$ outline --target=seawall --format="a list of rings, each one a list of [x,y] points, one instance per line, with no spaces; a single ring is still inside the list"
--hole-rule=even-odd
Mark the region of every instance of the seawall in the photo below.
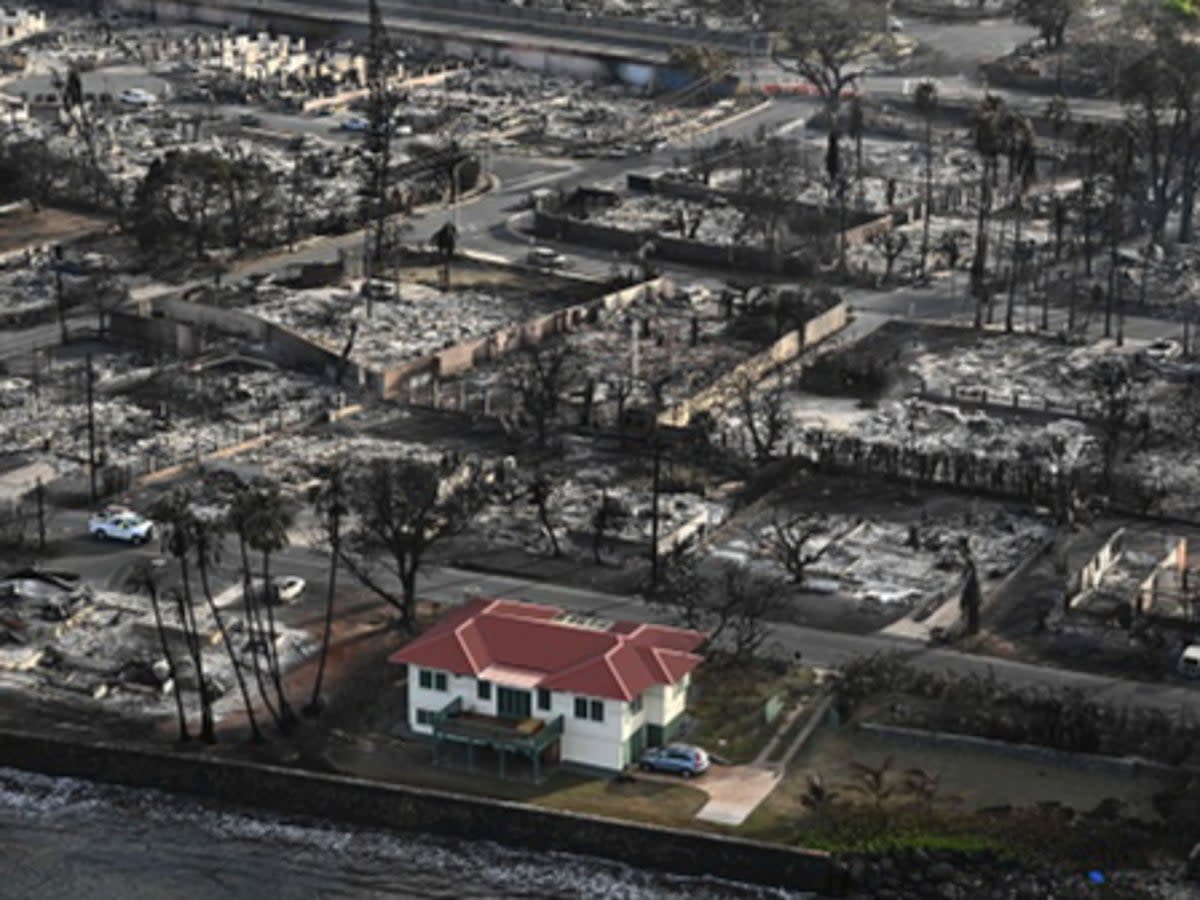
[[[663,828],[537,808],[514,803],[247,762],[108,743],[0,730],[0,766],[199,796],[213,802],[338,821],[363,826],[423,832],[471,840],[488,840],[524,849],[563,852],[613,859],[638,867],[686,875],[709,876],[837,896],[844,892],[842,873],[827,854],[697,832]]]

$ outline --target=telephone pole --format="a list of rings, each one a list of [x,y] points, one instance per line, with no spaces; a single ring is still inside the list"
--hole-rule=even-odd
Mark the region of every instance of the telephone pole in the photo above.
[[[88,440],[89,478],[90,498],[93,504],[97,499],[95,441],[94,392],[94,374],[92,364],[92,356],[89,352],[86,356],[86,388],[87,410]]]
[[[653,463],[652,472],[652,512],[650,553],[651,557],[651,586],[657,588],[659,579],[659,530],[660,518],[659,511],[660,477],[662,450],[662,443],[658,435],[656,422],[654,430]]]
[[[35,495],[37,507],[38,529],[38,543],[39,553],[44,553],[46,546],[45,512],[44,503],[44,487],[41,477],[36,480]]]
[[[66,344],[68,340],[68,331],[66,317],[64,292],[62,276],[63,247],[57,243],[53,249],[56,296],[56,302],[60,328],[61,343]]]

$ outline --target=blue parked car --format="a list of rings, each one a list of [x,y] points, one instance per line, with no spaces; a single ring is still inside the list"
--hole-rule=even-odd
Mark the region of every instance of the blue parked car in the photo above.
[[[645,771],[650,771],[679,774],[686,779],[703,773],[709,768],[710,762],[707,752],[697,747],[681,744],[673,744],[659,748],[652,748],[645,751],[640,758],[640,768]]]

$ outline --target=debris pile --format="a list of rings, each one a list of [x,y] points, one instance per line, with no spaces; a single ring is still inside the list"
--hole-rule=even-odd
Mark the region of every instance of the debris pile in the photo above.
[[[442,290],[412,282],[400,282],[384,296],[375,297],[369,304],[359,281],[345,288],[294,291],[275,286],[261,286],[249,311],[266,320],[285,327],[337,354],[353,339],[350,359],[372,369],[385,369],[526,320],[551,308],[544,302],[471,290]]]
[[[821,557],[807,567],[800,589],[818,593],[834,593],[866,605],[897,605],[908,608],[950,598],[960,589],[964,567],[963,547],[966,540],[982,581],[1000,579],[1012,571],[1052,533],[1048,521],[1028,515],[1018,515],[998,506],[981,510],[902,522],[873,517],[864,519],[843,515],[813,516],[820,530],[806,546],[806,552]],[[710,552],[713,557],[745,564],[767,576],[784,580],[792,578],[776,551],[777,522],[786,523],[777,510],[771,515],[760,515],[741,525],[743,534],[719,540]]]

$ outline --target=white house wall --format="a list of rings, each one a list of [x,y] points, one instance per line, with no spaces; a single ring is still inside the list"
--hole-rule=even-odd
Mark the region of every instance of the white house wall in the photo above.
[[[447,672],[447,691],[421,688],[419,682],[419,668],[410,666],[408,681],[408,724],[412,731],[423,734],[432,734],[432,727],[417,723],[417,711],[422,708],[437,713],[456,698],[460,698],[464,709],[473,710],[490,715],[495,715],[495,690],[491,702],[482,702],[477,699],[475,678],[468,676],[456,676]]]
[[[623,709],[626,705],[618,701],[601,700],[604,706],[604,720],[600,722],[574,718],[575,695],[554,693],[552,697],[552,717],[561,713],[564,717],[564,730],[562,742],[562,760],[610,770],[621,770],[624,766],[623,740],[624,720]],[[584,697],[590,703],[596,698]]]
[[[551,709],[541,710],[537,704],[537,692],[534,688],[531,692],[531,715],[549,721],[560,715],[564,718],[564,730],[561,746],[561,759],[566,762],[618,771],[624,767],[624,742],[640,725],[632,725],[634,719],[640,723],[645,720],[645,710],[635,718],[626,715],[628,704],[612,700],[600,700],[604,705],[604,720],[600,722],[575,718],[573,706],[577,695],[551,692]],[[464,710],[495,716],[499,684],[493,683],[491,699],[485,702],[478,699],[476,678],[469,676],[457,676],[446,672],[447,691],[420,688],[419,667],[411,666],[408,678],[408,726],[415,733],[432,735],[432,726],[417,723],[417,710],[439,711],[458,697]],[[599,698],[585,697],[590,706],[591,701]]]
[[[665,726],[671,722],[686,709],[687,691],[690,681],[690,674],[675,685],[657,685],[647,690],[644,701],[647,725]]]
[[[688,687],[690,683],[690,674],[674,685],[667,685],[656,688],[664,693],[662,717],[655,721],[654,724],[666,725],[672,722],[685,711],[687,700]]]
[[[644,698],[643,707],[639,712],[633,713],[631,704],[621,704],[624,710],[622,734],[622,743],[627,741],[650,720],[648,706]]]

